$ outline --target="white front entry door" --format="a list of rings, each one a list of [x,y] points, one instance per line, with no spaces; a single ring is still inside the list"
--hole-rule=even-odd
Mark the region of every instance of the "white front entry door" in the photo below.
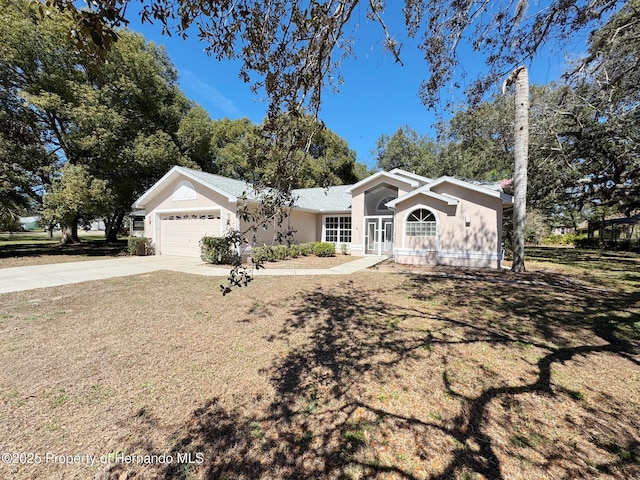
[[[365,232],[364,251],[365,255],[391,255],[393,252],[393,228],[394,226],[393,217],[385,216],[377,216],[375,217],[365,217]]]

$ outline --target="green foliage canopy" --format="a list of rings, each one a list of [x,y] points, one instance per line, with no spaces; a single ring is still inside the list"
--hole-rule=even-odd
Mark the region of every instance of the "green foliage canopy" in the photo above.
[[[60,176],[54,178],[49,190],[44,197],[43,208],[43,218],[46,223],[51,224],[59,223],[63,228],[73,229],[77,227],[78,220],[81,218],[87,222],[92,220],[103,212],[109,202],[109,193],[107,181],[97,179],[89,174],[88,167],[81,165],[66,164],[60,171]],[[77,241],[77,230],[73,238]]]
[[[178,132],[178,141],[184,154],[205,171],[254,183],[272,186],[279,182],[278,174],[287,171],[285,188],[298,188],[355,183],[357,179],[356,153],[350,149],[346,141],[308,114],[292,119],[285,113],[280,118],[271,120],[282,124],[277,135],[266,135],[262,127],[245,118],[234,120],[226,118],[212,121],[202,108],[194,108],[182,119]],[[288,129],[299,129],[293,133]],[[295,161],[285,162],[293,157]]]
[[[67,18],[53,11],[41,19],[26,0],[0,0],[0,100],[6,108],[0,117],[0,122],[9,126],[0,133],[2,154],[3,172],[12,172],[10,192],[29,194],[39,202],[64,164],[84,166],[88,176],[106,182],[110,196],[99,215],[104,216],[108,238],[114,238],[134,199],[150,186],[173,164],[194,165],[180,155],[175,138],[180,121],[190,106],[177,85],[177,73],[163,49],[145,41],[140,35],[127,31],[119,31],[119,40],[108,53],[105,63],[97,65],[67,38],[66,31],[71,26]],[[17,150],[23,154],[11,157]]]

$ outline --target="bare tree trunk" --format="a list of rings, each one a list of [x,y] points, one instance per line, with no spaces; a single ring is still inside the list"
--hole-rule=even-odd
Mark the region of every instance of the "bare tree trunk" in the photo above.
[[[78,243],[74,238],[73,235],[71,228],[67,228],[62,231],[60,243],[62,245],[72,245]]]
[[[118,233],[121,227],[124,220],[125,215],[124,211],[119,210],[113,214],[108,216],[103,219],[105,224],[105,236],[108,243],[116,242]]]
[[[79,243],[78,228],[79,217],[77,215],[73,220],[72,225],[63,228],[60,244],[64,245],[68,245],[75,244]]]
[[[514,144],[514,195],[513,218],[513,257],[512,272],[525,272],[525,267],[524,255],[525,239],[526,206],[527,188],[527,176],[529,129],[528,121],[529,111],[529,85],[527,68],[523,66],[515,69],[505,83],[515,85],[515,121]]]

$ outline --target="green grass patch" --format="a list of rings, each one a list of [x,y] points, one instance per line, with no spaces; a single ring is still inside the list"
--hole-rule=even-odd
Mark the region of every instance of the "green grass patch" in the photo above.
[[[251,422],[249,426],[251,430],[253,437],[257,439],[261,439],[265,437],[265,433],[260,422],[254,421],[255,422]]]
[[[579,401],[584,401],[586,397],[584,393],[578,390],[575,390],[564,387],[558,387],[558,391],[564,393],[574,400]]]
[[[617,456],[621,464],[633,464],[640,465],[640,442],[630,441],[623,445],[620,445],[616,443],[610,443],[603,446],[605,450]]]
[[[11,267],[47,263],[54,263],[112,256],[127,254],[127,238],[107,244],[103,233],[80,234],[80,243],[72,245],[60,245],[60,234],[50,238],[44,233],[32,233],[4,234],[0,235],[0,267]]]
[[[516,435],[512,436],[510,440],[512,444],[519,448],[537,448],[544,442],[545,438],[544,436],[536,432],[531,432],[526,435]]]

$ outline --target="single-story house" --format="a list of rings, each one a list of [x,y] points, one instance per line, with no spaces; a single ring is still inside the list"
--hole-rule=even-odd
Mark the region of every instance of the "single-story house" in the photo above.
[[[378,172],[353,185],[295,190],[296,204],[288,220],[296,231],[295,238],[297,242],[325,241],[335,243],[339,251],[345,243],[351,255],[391,255],[398,263],[466,266],[499,268],[502,257],[502,222],[504,210],[512,206],[512,197],[503,193],[498,185],[473,183],[446,176],[433,180],[397,168],[388,172]],[[136,201],[133,208],[145,210],[144,227],[145,236],[153,240],[157,254],[199,257],[199,241],[204,236],[223,236],[228,225],[242,230],[246,227],[236,213],[243,197],[249,202],[258,202],[248,183],[183,167],[175,166]],[[255,245],[273,244],[273,231],[260,231]]]

